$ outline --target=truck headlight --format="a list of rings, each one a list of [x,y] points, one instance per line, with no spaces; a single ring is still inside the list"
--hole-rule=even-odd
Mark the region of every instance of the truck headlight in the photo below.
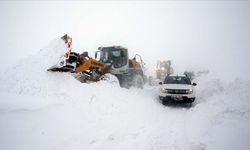
[[[162,87],[161,90],[162,93],[168,93],[168,90],[167,89]]]
[[[187,94],[192,94],[193,93],[193,89],[189,89],[188,91],[187,89]]]

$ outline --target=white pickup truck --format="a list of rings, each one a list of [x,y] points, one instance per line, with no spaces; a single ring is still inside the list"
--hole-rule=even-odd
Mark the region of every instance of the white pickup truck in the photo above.
[[[174,75],[172,74],[165,77],[164,81],[159,83],[160,85],[159,94],[159,98],[162,102],[164,105],[164,103],[173,102],[190,103],[194,102],[196,97],[196,93],[195,89],[196,83],[191,83],[191,81],[188,76],[184,75],[178,76],[180,75]]]

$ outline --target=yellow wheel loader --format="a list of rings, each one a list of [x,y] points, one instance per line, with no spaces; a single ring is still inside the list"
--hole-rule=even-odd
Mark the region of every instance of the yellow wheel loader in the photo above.
[[[148,80],[149,85],[153,86],[158,85],[159,82],[163,82],[161,81],[168,75],[173,73],[173,68],[171,66],[171,60],[164,60],[162,61],[157,61],[157,63],[156,67],[154,71],[154,76],[150,76]]]
[[[95,54],[95,59],[89,57],[87,52],[80,54],[71,51],[71,46],[72,38],[65,34],[62,38],[68,46],[67,51],[64,56],[59,63],[55,65],[48,69],[48,71],[59,72],[70,72],[76,74],[75,76],[79,81],[84,82],[93,81],[97,81],[101,80],[106,73],[110,73],[116,76],[118,79],[121,87],[130,88],[128,87],[134,86],[139,88],[143,88],[145,81],[145,77],[143,71],[144,63],[139,55],[136,55],[133,59],[129,59],[128,55],[128,51],[126,48],[119,46],[103,47],[99,47],[97,52]],[[139,58],[139,61],[135,60]]]
[[[142,61],[141,56],[137,54],[131,59],[129,59],[128,49],[121,46],[111,46],[109,47],[99,47],[97,52],[95,54],[95,59],[96,59],[101,62],[111,66],[110,71],[111,74],[115,75],[118,79],[121,86],[124,87],[128,88],[132,86],[140,88],[143,88],[145,81],[146,83],[146,78],[144,74],[144,67],[145,63]]]
[[[161,80],[163,79],[168,75],[172,73],[173,73],[173,68],[171,66],[171,61],[169,60],[165,60],[163,61],[158,61],[156,67],[155,74],[156,72],[156,78]]]

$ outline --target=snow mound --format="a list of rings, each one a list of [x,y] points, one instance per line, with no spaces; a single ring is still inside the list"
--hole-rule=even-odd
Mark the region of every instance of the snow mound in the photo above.
[[[51,42],[48,46],[41,50],[35,55],[30,56],[25,59],[17,61],[13,66],[2,72],[1,77],[1,82],[3,86],[1,86],[1,91],[12,92],[22,94],[36,94],[42,92],[48,93],[47,92],[49,87],[54,85],[53,84],[53,77],[57,75],[57,78],[72,80],[73,79],[70,75],[64,74],[60,75],[62,76],[56,74],[52,75],[45,70],[57,62],[60,57],[60,56],[64,54],[67,48],[65,42],[61,39],[60,38]],[[59,84],[63,84],[63,81],[62,83]],[[11,91],[8,90],[11,89]]]
[[[200,140],[205,149],[246,149],[250,146],[248,140],[250,136],[250,128],[247,126],[250,122],[250,102],[249,104],[250,93],[248,92],[250,89],[250,82],[238,79],[230,82],[225,82],[217,78],[212,78],[208,75],[197,79],[198,84],[197,93],[197,98],[196,105],[188,113],[189,119],[194,121],[195,125],[190,123],[189,127],[195,126],[195,131],[190,134],[192,139]]]

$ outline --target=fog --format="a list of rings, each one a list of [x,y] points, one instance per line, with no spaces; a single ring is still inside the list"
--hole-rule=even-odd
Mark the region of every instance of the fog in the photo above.
[[[236,78],[250,79],[248,74],[250,73],[250,63],[249,59],[250,53],[250,1],[201,1],[139,1],[135,2],[129,1],[122,1],[118,2],[112,1],[72,1],[37,2],[27,1],[20,2],[16,1],[6,2],[0,0],[0,36],[1,52],[0,61],[3,67],[7,67],[15,61],[36,53],[45,46],[52,40],[67,33],[73,38],[73,50],[77,52],[89,51],[91,57],[99,46],[121,45],[129,49],[130,57],[137,53],[141,55],[148,69],[148,74],[154,68],[157,60],[167,59],[172,60],[175,72],[181,72],[185,70],[208,70],[214,73],[218,77],[232,80]]]

